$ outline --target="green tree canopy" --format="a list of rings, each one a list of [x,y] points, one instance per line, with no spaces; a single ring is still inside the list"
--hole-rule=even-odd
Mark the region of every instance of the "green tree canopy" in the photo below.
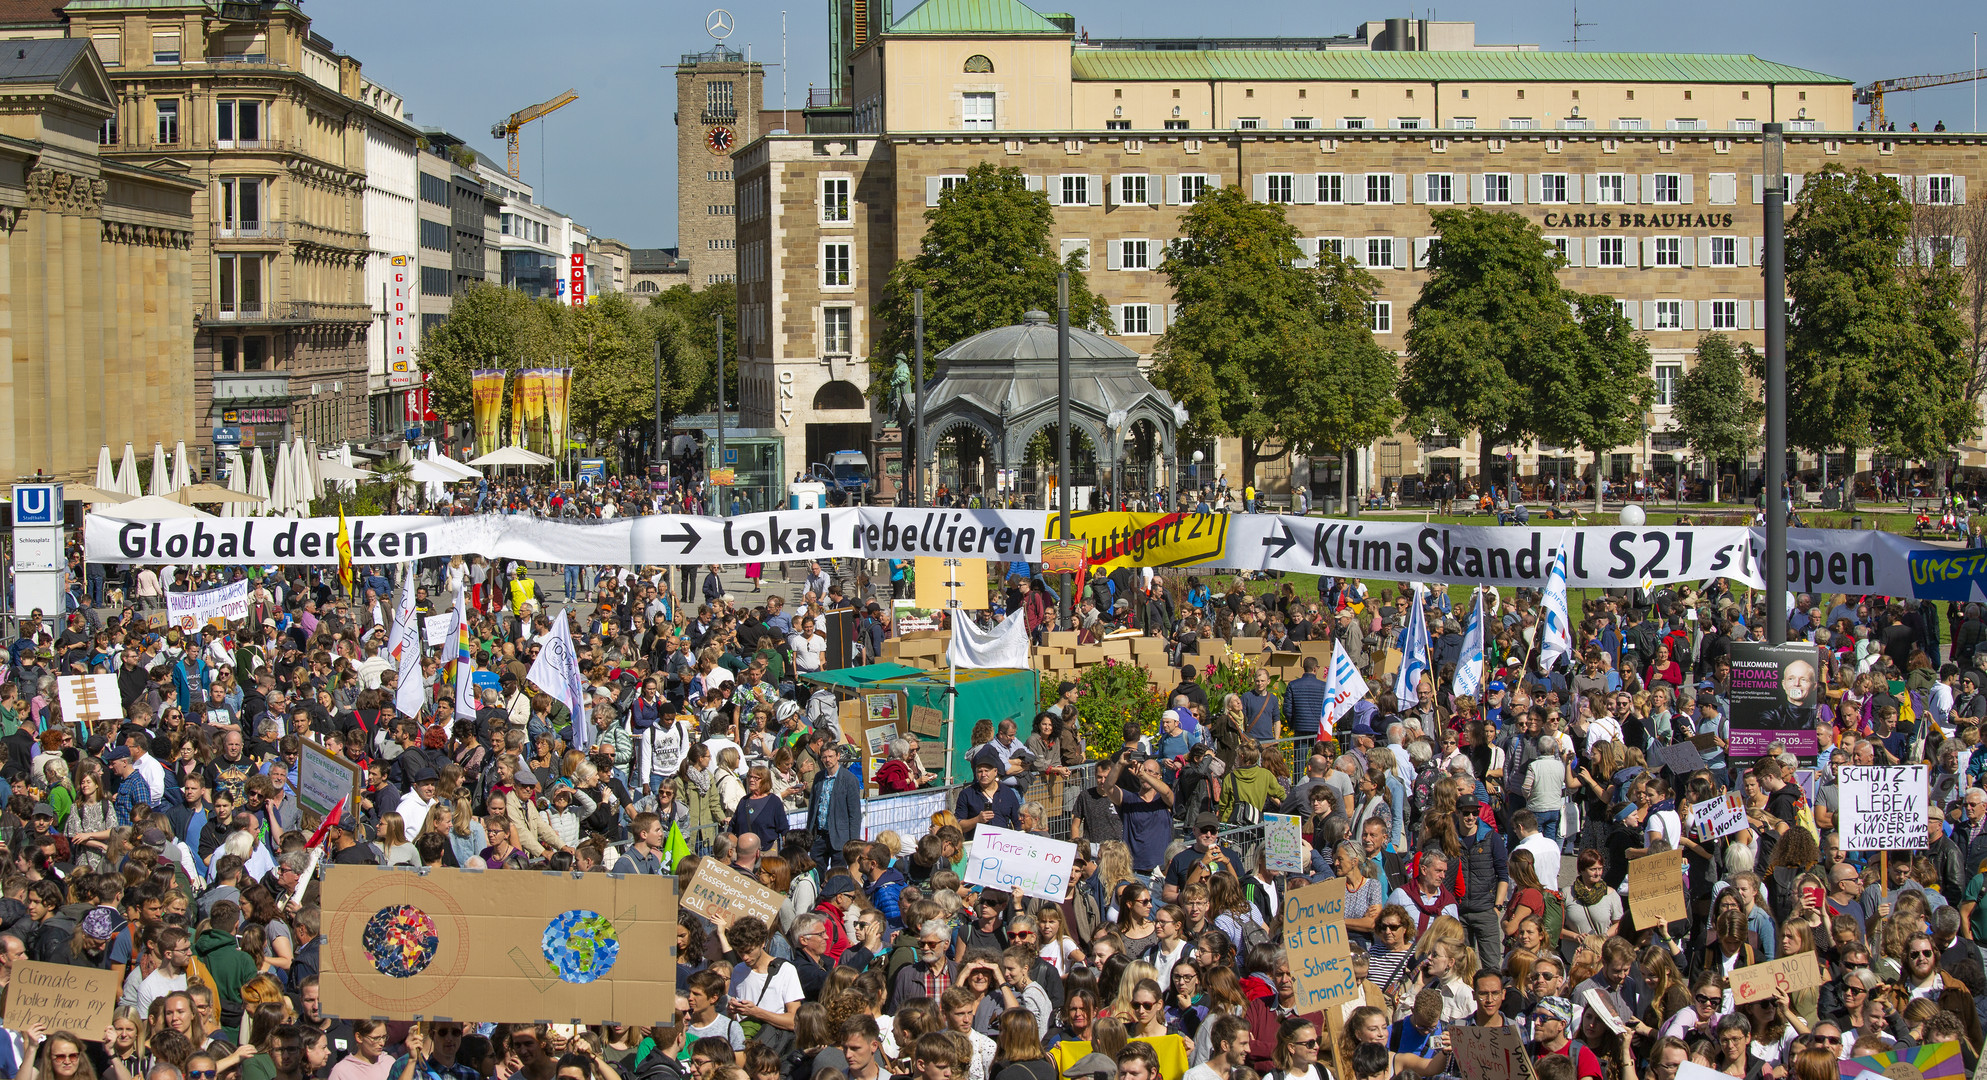
[[[1707,333],[1700,337],[1694,362],[1678,384],[1673,418],[1689,447],[1710,462],[1745,458],[1760,445],[1764,406],[1759,389],[1746,378],[1746,366],[1757,362],[1757,354],[1750,344],[1739,347],[1723,333]],[[1710,470],[1713,502],[1718,499],[1716,465]]]
[[[941,193],[937,206],[925,212],[926,229],[916,257],[899,262],[891,271],[876,311],[877,329],[870,358],[872,400],[882,400],[896,355],[912,356],[914,345],[914,291],[924,289],[925,345],[927,358],[961,340],[991,328],[1020,323],[1026,310],[1056,311],[1058,272],[1069,271],[1070,325],[1103,331],[1112,329],[1108,306],[1089,290],[1084,274],[1085,260],[1081,251],[1060,259],[1053,234],[1054,214],[1043,192],[1029,190],[1020,169],[983,163],[972,168],[962,182]]]
[[[665,313],[673,319],[677,335],[674,346],[680,353],[679,378],[695,377],[695,384],[688,384],[682,410],[696,412],[714,411],[717,403],[717,387],[712,378],[712,360],[717,350],[717,317],[723,320],[725,361],[725,402],[728,410],[737,410],[739,385],[737,362],[740,341],[737,321],[738,295],[735,283],[717,283],[698,289],[681,283],[657,295],[650,303],[651,312],[659,316]]]
[[[432,409],[445,419],[458,422],[473,419],[470,371],[499,368],[509,371],[550,364],[559,347],[556,304],[535,300],[518,290],[476,282],[454,297],[449,316],[423,334],[417,353],[423,370],[428,373]]]
[[[1831,166],[1807,178],[1787,226],[1787,286],[1791,304],[1787,345],[1788,443],[1819,454],[1836,447],[1871,448],[1918,460],[1941,456],[1979,429],[1979,413],[1967,390],[1973,370],[1964,348],[1968,332],[1959,311],[1963,287],[1946,254],[1924,274],[1907,271],[1913,227],[1911,206],[1896,180],[1886,176]]]

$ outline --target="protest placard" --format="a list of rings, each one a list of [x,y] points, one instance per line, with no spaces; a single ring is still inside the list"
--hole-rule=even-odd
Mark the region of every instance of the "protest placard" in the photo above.
[[[1344,920],[1345,880],[1335,878],[1285,894],[1282,928],[1285,950],[1295,985],[1297,1011],[1311,1011],[1354,995],[1358,991],[1348,946]]]
[[[424,639],[427,647],[441,646],[449,641],[453,612],[442,612],[443,613],[428,616],[423,619]]]
[[[1691,740],[1675,744],[1658,748],[1662,763],[1675,777],[1682,778],[1708,767],[1700,749]]]
[[[1728,693],[1730,718],[1728,755],[1733,760],[1743,761],[1762,757],[1776,741],[1803,762],[1812,764],[1818,754],[1819,700],[1815,647],[1806,643],[1770,645],[1762,642],[1734,642],[1731,647],[1731,669]]]
[[[9,1031],[19,1032],[38,1022],[50,1032],[101,1033],[110,1023],[120,990],[118,978],[109,970],[23,960],[14,960],[6,1001],[4,1021]]]
[[[910,710],[909,729],[913,734],[940,739],[943,735],[944,715],[939,709],[923,705],[915,705]]]
[[[1496,1027],[1468,1026],[1454,1026],[1447,1028],[1455,1061],[1464,1080],[1533,1080],[1535,1073],[1515,1025],[1507,1023]]]
[[[1268,868],[1274,872],[1301,873],[1306,869],[1300,820],[1297,815],[1263,814],[1265,851]]]
[[[751,878],[723,864],[721,860],[705,859],[700,863],[688,887],[678,902],[680,907],[716,921],[729,921],[743,915],[754,915],[774,927],[784,898],[781,894],[761,885]]]
[[[1802,990],[1819,988],[1825,981],[1814,953],[1810,951],[1791,954],[1769,962],[1739,968],[1731,976],[1732,1001],[1737,1005],[1770,998],[1779,990],[1791,995]]]
[[[1582,994],[1582,1002],[1587,1010],[1600,1019],[1616,1035],[1624,1034],[1629,1030],[1629,1026],[1616,1012],[1606,992],[1599,987],[1590,987]]]
[[[297,800],[303,810],[321,819],[342,799],[347,800],[346,819],[354,819],[358,811],[358,799],[363,779],[362,770],[340,755],[309,740],[301,740],[301,753],[298,763]]]
[[[1841,766],[1837,772],[1840,789],[1840,843],[1845,851],[1920,850],[1928,845],[1928,768],[1927,764],[1892,766]]]
[[[1627,879],[1629,911],[1638,930],[1688,918],[1688,906],[1684,891],[1682,852],[1674,850],[1647,855],[1629,862]]]
[[[82,724],[93,730],[96,721],[124,718],[121,696],[115,674],[64,676],[57,679],[58,699],[64,720],[73,724]]]
[[[1073,868],[1076,850],[1074,844],[983,824],[975,829],[968,855],[965,878],[968,883],[1060,902],[1064,898],[1073,879]]]
[[[248,619],[249,582],[245,579],[211,589],[192,592],[166,592],[169,625],[179,628],[185,634],[196,634],[202,625],[212,624],[224,629],[230,621]]]
[[[1743,831],[1747,826],[1746,810],[1742,796],[1734,793],[1692,804],[1691,821],[1695,837],[1699,840],[1710,840]]]

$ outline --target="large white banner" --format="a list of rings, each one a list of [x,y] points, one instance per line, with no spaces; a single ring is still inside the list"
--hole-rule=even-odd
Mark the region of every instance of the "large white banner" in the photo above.
[[[245,620],[248,616],[248,580],[241,580],[230,584],[207,590],[166,594],[169,624],[178,627],[184,634],[194,634],[211,619],[218,618],[228,621]]]
[[[1267,570],[1391,580],[1543,588],[1561,546],[1567,550],[1567,585],[1573,588],[1638,588],[1646,578],[1659,586],[1721,578],[1762,589],[1763,530],[1732,526],[1497,526],[1288,516],[1100,513],[1072,515],[1072,533],[1087,542],[1094,568],[1122,565]],[[1055,514],[1037,511],[862,507],[761,513],[725,518],[669,514],[588,524],[518,515],[350,518],[354,562],[363,565],[472,554],[545,563],[633,565],[734,564],[827,558],[971,557],[1039,564],[1042,542],[1055,536]],[[1791,530],[1783,587],[1794,592],[1876,594],[1950,600],[1987,600],[1987,551],[1922,546],[1894,534],[1865,530]],[[90,562],[249,565],[331,564],[336,558],[337,519],[179,519],[129,522],[101,512],[86,518],[86,555]]]

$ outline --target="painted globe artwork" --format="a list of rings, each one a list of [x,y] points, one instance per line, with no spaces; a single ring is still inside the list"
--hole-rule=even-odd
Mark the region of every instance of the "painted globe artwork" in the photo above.
[[[575,908],[561,913],[548,922],[542,941],[542,950],[551,972],[564,982],[588,983],[603,977],[610,970],[618,956],[619,944],[618,933],[610,920],[596,912]]]
[[[362,936],[362,943],[379,973],[397,978],[408,978],[420,973],[433,961],[439,949],[439,938],[435,924],[427,913],[409,904],[381,908],[367,923]]]

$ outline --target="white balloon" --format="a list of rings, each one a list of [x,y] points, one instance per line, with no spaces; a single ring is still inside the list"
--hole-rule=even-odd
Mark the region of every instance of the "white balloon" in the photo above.
[[[1623,507],[1619,514],[1619,523],[1624,526],[1633,527],[1639,527],[1646,523],[1646,514],[1642,506],[1631,503]]]

